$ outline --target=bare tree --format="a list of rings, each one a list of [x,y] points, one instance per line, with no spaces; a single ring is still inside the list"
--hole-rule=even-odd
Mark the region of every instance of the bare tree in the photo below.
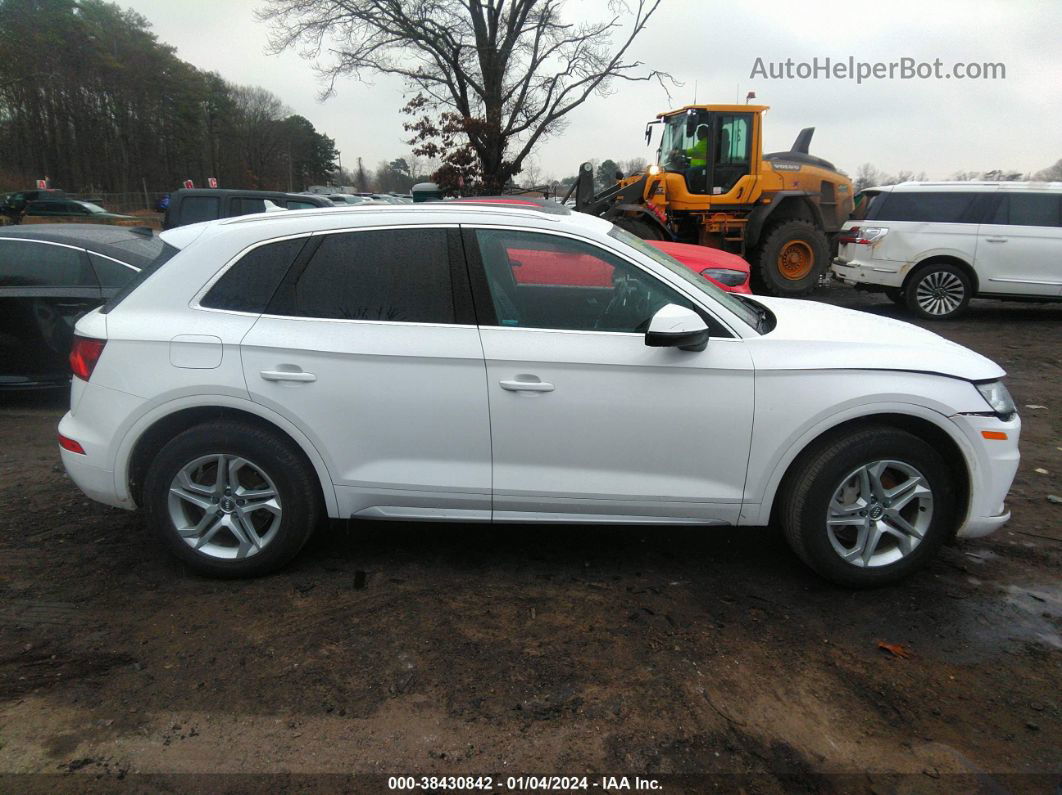
[[[568,22],[560,15],[566,0],[270,0],[259,16],[271,24],[271,46],[274,53],[297,47],[304,57],[315,59],[326,86],[323,95],[331,94],[340,76],[379,73],[400,76],[426,98],[430,111],[458,116],[478,160],[486,190],[497,190],[522,169],[525,159],[541,139],[560,130],[567,115],[594,94],[607,95],[614,80],[645,81],[673,82],[670,75],[646,68],[629,54],[633,42],[644,29],[662,0],[610,0],[608,17],[599,21]],[[330,58],[325,64],[318,60],[325,52]]]
[[[1034,175],[1035,180],[1048,181],[1062,181],[1062,158],[1050,166],[1038,172]]]

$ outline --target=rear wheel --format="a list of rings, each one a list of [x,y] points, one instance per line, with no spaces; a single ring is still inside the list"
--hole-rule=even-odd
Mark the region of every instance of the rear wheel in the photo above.
[[[620,216],[612,219],[613,223],[617,226],[627,231],[644,240],[663,240],[667,239],[665,235],[661,229],[655,225],[641,219],[628,216]]]
[[[825,236],[810,222],[795,219],[780,222],[766,232],[754,259],[756,266],[754,270],[758,284],[765,292],[782,297],[796,297],[809,294],[815,289],[821,276],[826,270],[829,250]]]
[[[959,316],[967,307],[972,296],[972,283],[970,277],[958,266],[943,262],[925,265],[911,276],[904,288],[904,297],[907,308],[919,318],[935,320],[949,319]]]
[[[175,437],[161,449],[147,471],[143,493],[147,522],[166,547],[196,572],[210,576],[231,577],[258,576],[274,570],[288,562],[302,548],[321,516],[320,486],[314,469],[290,440],[256,426],[232,422],[220,422],[193,427]]]
[[[787,539],[798,556],[820,575],[836,583],[852,587],[871,587],[895,582],[923,566],[932,557],[951,532],[957,500],[952,472],[932,445],[907,432],[886,425],[856,431],[811,450],[801,459],[780,498],[780,516]]]

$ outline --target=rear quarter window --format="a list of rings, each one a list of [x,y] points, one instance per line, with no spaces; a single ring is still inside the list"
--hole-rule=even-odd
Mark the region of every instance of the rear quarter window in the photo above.
[[[873,220],[950,223],[976,222],[969,211],[976,193],[944,192],[889,192],[873,216]]]
[[[233,311],[249,312],[259,314],[265,311],[276,289],[308,239],[304,237],[259,245],[247,253],[222,275],[200,302],[201,307]]]

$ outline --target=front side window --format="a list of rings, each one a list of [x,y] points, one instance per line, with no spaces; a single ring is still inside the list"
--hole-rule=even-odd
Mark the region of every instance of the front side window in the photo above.
[[[319,318],[424,323],[455,323],[455,312],[451,283],[446,230],[429,228],[403,229],[372,230],[325,235],[296,282],[290,313],[299,316]]]
[[[222,275],[200,302],[200,307],[256,313],[264,312],[278,286],[308,238],[295,238],[258,246],[246,254]]]
[[[66,247],[38,242],[8,239],[0,241],[0,287],[95,287],[96,283],[93,275],[89,270],[80,250]]]
[[[645,333],[652,317],[660,308],[671,303],[693,308],[692,302],[646,272],[592,245],[571,239],[538,233],[509,230],[479,229],[475,235],[498,325],[514,327],[567,330]]]
[[[1026,194],[1016,193],[1003,196],[990,223],[1007,225],[1024,226],[1057,227],[1062,225],[1062,200],[1058,194]]]
[[[874,220],[953,223],[976,222],[976,220],[968,211],[976,194],[955,192],[894,192],[888,193]]]

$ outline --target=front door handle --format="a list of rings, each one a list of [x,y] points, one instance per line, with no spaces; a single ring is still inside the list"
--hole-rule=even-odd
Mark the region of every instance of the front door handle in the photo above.
[[[553,383],[543,382],[534,377],[519,377],[515,380],[503,380],[499,382],[501,387],[505,390],[516,392],[552,392],[555,388]],[[527,378],[530,380],[522,380],[522,378]],[[534,378],[534,380],[529,379]]]
[[[994,238],[990,237],[986,238],[986,242],[997,243],[1003,243],[1007,242],[1008,238]]]
[[[276,371],[264,370],[259,373],[264,380],[276,382],[282,381],[299,382],[313,382],[317,380],[315,374],[301,371]]]

